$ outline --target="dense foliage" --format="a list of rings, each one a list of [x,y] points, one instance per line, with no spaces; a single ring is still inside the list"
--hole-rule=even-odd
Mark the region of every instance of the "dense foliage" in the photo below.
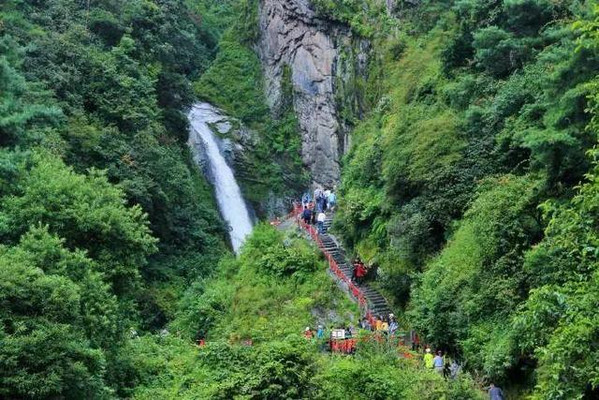
[[[227,11],[224,3],[208,1],[192,6],[208,15],[205,22],[182,1],[58,1],[48,2],[8,0],[0,4],[0,258],[1,287],[0,292],[0,396],[8,398],[103,398],[124,395],[130,366],[122,359],[130,329],[159,330],[175,315],[175,305],[188,283],[211,272],[226,249],[224,239],[225,232],[207,183],[192,163],[186,147],[187,123],[183,109],[193,101],[191,81],[204,73],[213,59],[223,29],[217,14]]]
[[[396,349],[373,344],[361,346],[356,357],[333,356],[320,352],[321,343],[306,340],[301,335],[305,327],[320,324],[327,326],[355,323],[359,315],[356,308],[326,275],[325,263],[317,257],[315,250],[293,231],[283,234],[268,226],[258,226],[238,259],[222,259],[218,276],[200,285],[190,288],[182,304],[182,312],[170,327],[170,332],[179,332],[179,335],[143,337],[130,342],[130,362],[138,366],[140,384],[134,397],[139,399],[166,398],[176,394],[178,398],[191,399],[203,398],[210,399],[250,398],[255,399],[295,399],[302,398],[325,399],[384,399],[393,398],[426,399],[450,398],[481,399],[467,375],[449,384],[433,371],[425,371],[414,362],[398,358]],[[197,334],[191,327],[200,327],[200,337],[206,337],[206,345],[198,349],[190,346],[182,337]],[[249,338],[253,341],[251,346],[244,344]]]
[[[349,22],[359,34],[361,22],[379,19],[384,30],[368,34],[374,43],[366,97],[372,101],[370,116],[355,129],[352,149],[345,160],[341,214],[337,224],[347,243],[363,258],[379,266],[382,287],[407,311],[414,326],[428,341],[462,358],[470,369],[488,379],[523,388],[537,398],[590,398],[597,393],[594,369],[595,312],[588,308],[593,298],[594,218],[590,214],[595,182],[594,159],[586,153],[596,145],[596,82],[598,58],[596,13],[584,2],[528,0],[492,2],[470,0],[454,2],[424,2],[417,6],[398,1],[390,17],[376,1],[347,1],[339,9],[324,1],[317,1],[324,16]]]
[[[427,342],[460,359],[469,373],[450,383],[398,356],[395,348],[363,345],[355,357],[330,357],[300,336],[306,325],[355,322],[358,311],[329,280],[315,250],[293,232],[284,233],[259,225],[238,259],[227,254],[226,233],[209,186],[192,161],[185,144],[188,130],[185,110],[196,98],[216,104],[253,132],[236,167],[244,193],[262,216],[272,213],[274,200],[297,194],[310,178],[302,171],[298,130],[289,71],[284,71],[282,105],[271,111],[263,91],[263,75],[255,47],[258,37],[257,0],[190,0],[72,1],[4,0],[0,5],[0,398],[369,398],[481,398],[470,376],[500,383],[514,393],[536,399],[596,398],[599,392],[597,300],[599,296],[597,218],[599,175],[596,145],[599,117],[599,9],[590,2],[571,0],[461,0],[455,1],[311,0],[321,19],[349,26],[356,37],[370,41],[368,76],[353,76],[337,96],[340,118],[353,127],[352,148],[344,160],[336,226],[351,251],[379,267],[378,283]],[[356,101],[369,112],[362,122],[343,101]],[[193,344],[200,338],[208,341],[201,349]]]

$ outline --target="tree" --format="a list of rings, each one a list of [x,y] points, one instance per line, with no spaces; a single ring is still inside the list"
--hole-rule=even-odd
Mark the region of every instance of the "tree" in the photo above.
[[[505,77],[515,70],[521,67],[526,59],[529,57],[530,51],[529,47],[524,40],[518,39],[512,34],[496,26],[489,26],[491,27],[481,29],[474,34],[474,39],[473,44],[475,51],[475,60],[480,68],[492,75],[499,78]]]
[[[69,251],[64,246],[64,241],[50,234],[47,227],[37,227],[27,233],[19,244],[13,247],[0,246],[0,361],[0,395],[8,397],[45,398],[59,396],[70,398],[108,398],[111,392],[104,382],[106,363],[104,352],[111,350],[117,343],[117,303],[108,286],[102,280],[102,275],[94,270],[94,262],[81,251]]]
[[[127,207],[121,190],[109,184],[104,174],[96,170],[90,170],[89,175],[79,175],[57,158],[41,153],[35,153],[32,160],[33,166],[24,175],[15,194],[0,199],[0,239],[16,242],[30,227],[38,224],[47,225],[50,232],[64,238],[66,246],[71,249],[86,250],[88,255],[97,262],[96,267],[112,285],[116,294],[123,295],[135,286],[141,268],[146,265],[148,256],[156,251],[156,240],[150,234],[146,215],[142,212],[139,206]]]
[[[581,186],[579,193],[569,202],[562,205],[550,202],[543,204],[545,214],[549,221],[543,241],[527,254],[525,267],[535,288],[514,320],[513,324],[521,351],[535,356],[539,362],[536,399],[549,399],[582,398],[585,393],[589,395],[598,393],[599,381],[596,365],[599,360],[597,343],[599,339],[599,315],[595,304],[599,295],[599,244],[597,208],[599,196],[599,167],[595,166],[594,171],[587,176],[587,182]]]

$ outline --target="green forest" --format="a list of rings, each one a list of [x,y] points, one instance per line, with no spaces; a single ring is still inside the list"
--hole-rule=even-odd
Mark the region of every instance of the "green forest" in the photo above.
[[[261,0],[3,0],[0,4],[0,399],[484,399],[490,382],[501,385],[508,399],[593,399],[599,397],[599,157],[599,3],[579,0],[306,0],[320,21],[349,30],[353,39],[369,43],[365,74],[353,76],[334,104],[351,135],[351,147],[340,162],[339,205],[332,228],[350,254],[378,268],[375,285],[399,313],[403,328],[418,331],[423,341],[446,352],[464,367],[458,379],[448,380],[423,367],[419,359],[403,359],[392,346],[364,341],[353,356],[330,355],[302,336],[304,328],[322,320],[329,324],[360,320],[360,310],[329,277],[324,256],[298,229],[275,229],[265,221],[273,216],[272,199],[297,199],[312,181],[302,162],[302,142],[289,70],[283,71],[282,106],[272,113],[264,89],[265,79],[259,53]],[[235,172],[243,194],[260,221],[238,257],[233,254],[211,184],[194,162],[188,145],[187,109],[198,100],[213,104],[254,132],[257,138]]]

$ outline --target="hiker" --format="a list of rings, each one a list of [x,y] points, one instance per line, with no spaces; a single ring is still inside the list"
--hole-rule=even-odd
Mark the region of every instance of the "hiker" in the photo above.
[[[363,318],[360,324],[362,329],[370,331],[372,329],[370,323],[367,318]]]
[[[302,200],[302,205],[306,208],[308,207],[311,201],[310,193],[308,192],[307,192],[303,195]]]
[[[382,320],[382,316],[378,316],[380,317],[376,318],[375,325],[375,329],[378,333],[379,332],[382,330],[382,325],[383,321]]]
[[[302,213],[302,217],[303,221],[307,224],[310,224],[312,217],[312,211],[307,207],[305,207]]]
[[[427,347],[425,351],[424,360],[425,368],[429,369],[433,369],[434,367],[434,357],[431,352],[431,349]]]
[[[358,284],[362,284],[367,273],[364,263],[360,262],[355,267],[355,280]]]
[[[382,321],[381,326],[381,332],[388,336],[389,333],[389,323],[388,323],[386,318],[385,317]]]
[[[349,326],[350,332],[352,336],[353,337],[357,336],[358,331],[357,330],[354,325],[351,325]]]
[[[345,329],[345,338],[351,338],[353,336],[352,333],[352,329],[351,325],[348,325]]]
[[[399,328],[398,322],[395,319],[393,315],[394,314],[390,314],[390,318],[391,322],[389,324],[389,334],[391,335],[395,335],[395,333]]]
[[[352,276],[351,279],[352,281],[356,281],[357,279],[357,269],[358,263],[356,258],[353,262]]]
[[[498,387],[493,384],[495,383],[491,383],[488,391],[490,400],[505,400],[504,394],[501,388]]]
[[[410,333],[411,335],[412,347],[412,351],[418,351],[420,348],[420,338],[416,332],[412,330]]]
[[[324,223],[326,219],[326,215],[324,212],[320,212],[318,215],[317,219],[318,227],[318,231],[320,234],[324,234]]]
[[[433,362],[433,366],[436,372],[440,373],[438,374],[443,374],[444,368],[444,360],[442,356],[442,352],[438,351],[436,356],[434,357]]]
[[[316,337],[319,339],[323,339],[324,337],[324,327],[322,325],[318,325],[317,334],[316,332]]]
[[[306,328],[304,332],[304,337],[309,340],[313,339],[313,332],[309,329],[311,328],[307,327]]]
[[[461,367],[457,362],[456,360],[452,360],[451,364],[449,368],[449,375],[450,379],[455,380],[456,380],[461,368]]]
[[[316,203],[321,196],[322,198],[322,189],[319,187],[317,187],[314,191],[314,196],[313,198]]]
[[[328,208],[332,211],[334,211],[336,204],[336,196],[334,192],[331,192],[328,196],[327,200],[328,204]]]
[[[353,262],[352,281],[358,282],[358,270],[360,265],[364,266],[360,258],[358,256]]]
[[[322,195],[316,199],[316,206],[317,212],[322,212],[326,211],[326,201],[324,197]]]

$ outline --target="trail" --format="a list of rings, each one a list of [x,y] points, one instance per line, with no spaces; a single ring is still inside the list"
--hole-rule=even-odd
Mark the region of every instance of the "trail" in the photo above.
[[[369,320],[371,326],[374,326],[375,318],[382,316],[387,316],[393,312],[388,302],[381,293],[366,282],[359,285],[351,281],[353,266],[349,261],[346,255],[346,251],[335,236],[328,232],[332,224],[334,215],[329,213],[325,221],[325,233],[319,234],[314,226],[306,224],[298,218],[302,209],[295,209],[285,221],[279,225],[280,229],[288,229],[291,225],[296,224],[309,235],[310,239],[315,242],[329,263],[330,275],[344,292],[348,293],[355,302],[360,306],[363,316]],[[410,335],[405,332],[398,331],[398,335],[404,335],[404,342],[406,345],[410,343]]]

